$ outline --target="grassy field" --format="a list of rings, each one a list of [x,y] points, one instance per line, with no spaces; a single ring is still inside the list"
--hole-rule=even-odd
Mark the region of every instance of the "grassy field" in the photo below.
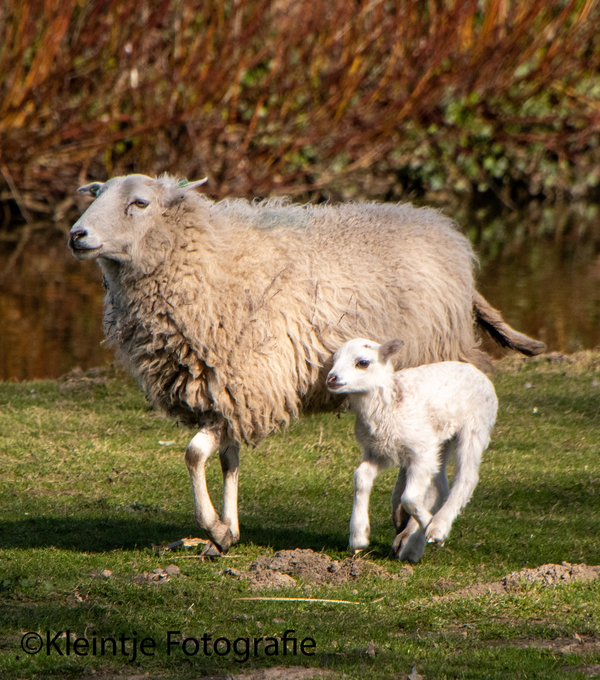
[[[109,369],[58,381],[0,384],[0,676],[10,678],[57,677],[221,678],[271,667],[303,666],[327,671],[327,677],[368,678],[583,678],[600,673],[600,580],[557,583],[515,581],[503,587],[499,580],[509,573],[550,563],[600,564],[600,355],[588,354],[554,359],[500,361],[494,379],[500,402],[498,421],[473,499],[456,522],[444,548],[428,547],[421,563],[411,569],[386,557],[393,538],[389,500],[395,476],[392,470],[377,480],[371,500],[372,550],[361,558],[375,565],[357,577],[332,585],[300,577],[287,588],[252,587],[250,563],[283,550],[310,549],[346,566],[353,470],[359,461],[351,415],[310,417],[242,454],[240,486],[241,542],[231,550],[231,558],[214,560],[183,559],[198,549],[164,552],[152,549],[187,536],[201,536],[192,519],[192,501],[182,453],[191,434],[148,409],[141,394],[127,379]],[[209,485],[219,503],[220,467],[216,458],[209,467]],[[336,600],[343,602],[245,600],[257,596]],[[175,564],[182,574],[152,574]],[[298,640],[283,649],[284,632]],[[277,677],[309,677],[298,670]]]

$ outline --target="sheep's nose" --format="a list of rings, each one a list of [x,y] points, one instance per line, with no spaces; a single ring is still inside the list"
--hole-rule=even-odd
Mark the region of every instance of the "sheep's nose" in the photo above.
[[[338,381],[338,377],[336,374],[330,373],[327,378],[326,382],[328,386],[332,386],[336,384]]]
[[[87,231],[83,229],[79,228],[75,230],[70,232],[70,237],[68,243],[69,247],[74,248],[77,241],[87,236]]]

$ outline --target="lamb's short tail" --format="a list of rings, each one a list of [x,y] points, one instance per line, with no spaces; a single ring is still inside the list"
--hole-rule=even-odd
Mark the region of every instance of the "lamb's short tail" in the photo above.
[[[546,350],[546,345],[542,342],[533,339],[524,334],[520,333],[512,328],[504,321],[500,312],[492,307],[479,293],[475,291],[473,297],[473,310],[476,323],[484,330],[499,344],[528,356],[538,355]]]

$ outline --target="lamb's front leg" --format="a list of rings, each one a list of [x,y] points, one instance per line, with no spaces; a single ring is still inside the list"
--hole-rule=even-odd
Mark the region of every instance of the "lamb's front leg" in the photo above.
[[[191,481],[194,501],[195,518],[200,527],[206,530],[214,544],[223,552],[227,552],[233,541],[233,535],[229,526],[221,521],[214,508],[207,489],[205,467],[207,461],[220,445],[222,437],[222,431],[214,428],[206,428],[198,432],[190,442],[186,450],[185,459]]]
[[[416,520],[406,511],[401,502],[406,486],[407,472],[405,467],[401,467],[392,494],[392,514],[396,535],[390,553],[391,558],[397,558],[404,561],[418,562],[423,554],[425,546],[425,537]]]
[[[367,459],[362,462],[356,470],[354,474],[354,497],[353,506],[350,524],[350,533],[349,546],[352,551],[357,551],[368,547],[369,543],[370,526],[369,521],[369,499],[373,483],[378,474],[379,470],[378,466],[373,462]]]

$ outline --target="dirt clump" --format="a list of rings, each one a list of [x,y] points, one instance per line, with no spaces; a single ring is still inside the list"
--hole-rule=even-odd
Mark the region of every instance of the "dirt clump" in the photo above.
[[[596,653],[600,650],[600,639],[590,636],[583,636],[575,635],[571,638],[562,637],[553,639],[533,639],[529,638],[523,639],[498,640],[490,641],[486,643],[489,648],[504,647],[509,647],[521,649],[526,649],[531,648],[548,650],[554,653],[586,655]]]
[[[561,565],[553,564],[547,564],[534,568],[525,568],[516,572],[512,572],[501,579],[501,583],[508,589],[512,586],[518,587],[522,582],[531,583],[542,581],[547,585],[555,585],[574,582],[585,582],[594,580],[600,577],[600,566],[589,566],[585,564],[573,564],[566,562],[562,562]]]
[[[578,672],[582,673],[587,676],[594,677],[600,676],[600,664],[585,664],[578,666],[568,666],[561,669],[565,672]]]
[[[347,558],[342,561],[331,560],[327,555],[316,553],[309,549],[281,550],[270,557],[260,557],[253,561],[246,572],[227,568],[224,573],[249,581],[253,589],[272,587],[277,588],[297,586],[297,579],[301,579],[304,583],[338,585],[354,581],[366,574],[385,579],[404,580],[414,573],[411,566],[404,566],[400,574],[392,574],[374,563],[358,558]]]
[[[234,680],[309,680],[313,678],[330,677],[334,675],[332,671],[316,668],[310,668],[295,666],[289,667],[277,667],[273,668],[256,670],[230,676]]]
[[[491,594],[499,594],[517,592],[523,584],[537,583],[541,582],[547,585],[551,586],[576,582],[586,582],[600,578],[600,566],[589,566],[585,564],[571,564],[563,561],[561,565],[547,564],[534,568],[526,568],[507,574],[498,581],[487,583],[478,583],[444,595],[432,597],[438,600],[447,600],[461,598],[476,598]]]
[[[133,582],[138,585],[149,583],[159,584],[169,582],[173,576],[182,576],[182,575],[178,566],[170,563],[165,569],[161,568],[154,569],[152,572],[145,571],[141,573],[137,574],[133,577]]]
[[[58,379],[59,385],[59,390],[62,392],[71,390],[80,391],[100,385],[105,385],[107,381],[106,370],[102,368],[92,368],[85,372],[79,367],[75,367],[70,371],[62,376]]]

